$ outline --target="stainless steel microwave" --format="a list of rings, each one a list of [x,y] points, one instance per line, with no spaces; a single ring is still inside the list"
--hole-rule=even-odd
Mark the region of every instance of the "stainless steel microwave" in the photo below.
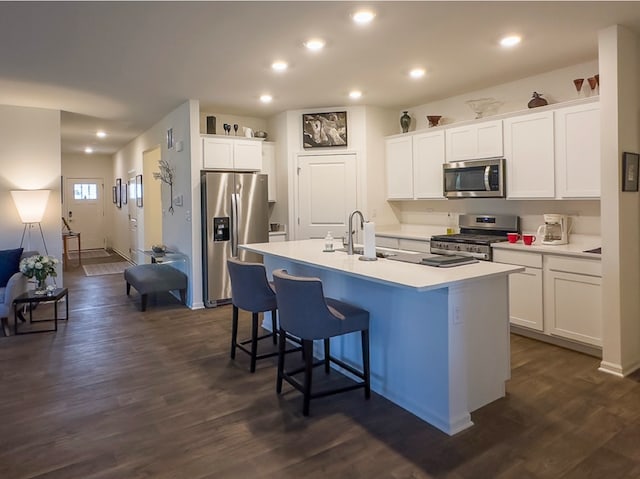
[[[443,195],[448,198],[491,197],[505,197],[505,192],[504,169],[505,162],[504,158],[492,158],[488,159],[461,161],[443,164]]]

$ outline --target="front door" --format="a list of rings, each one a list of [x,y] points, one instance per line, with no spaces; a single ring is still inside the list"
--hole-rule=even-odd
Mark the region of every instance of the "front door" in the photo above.
[[[66,209],[63,213],[66,220],[73,232],[81,233],[81,240],[83,249],[96,249],[105,247],[104,220],[104,183],[102,178],[67,178],[65,190],[65,205]],[[77,242],[69,242],[70,249],[77,248]]]
[[[357,208],[356,154],[336,154],[334,155],[299,155],[298,160],[298,218],[296,232],[296,239],[324,238],[330,230],[334,238],[342,238],[348,230],[348,215]]]

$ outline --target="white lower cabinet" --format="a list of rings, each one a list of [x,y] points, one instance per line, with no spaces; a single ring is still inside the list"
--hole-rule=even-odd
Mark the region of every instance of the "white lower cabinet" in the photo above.
[[[270,243],[279,242],[285,242],[286,240],[286,233],[284,232],[280,232],[276,233],[270,233],[269,236],[269,241]]]
[[[537,253],[519,252],[507,250],[494,250],[494,262],[512,264],[526,267],[525,272],[510,274],[509,282],[510,323],[533,329],[542,332],[544,328],[543,317],[543,288],[542,255]]]
[[[554,335],[597,346],[602,346],[602,334],[601,265],[599,261],[549,256],[545,258],[544,289],[544,295],[548,300],[545,307],[545,320],[547,332]]]
[[[398,238],[395,238],[383,236],[376,236],[376,247],[380,247],[394,249],[399,249],[399,242]]]
[[[586,259],[564,256],[496,249],[494,253],[494,262],[524,266],[527,270],[509,276],[510,323],[549,335],[595,346],[602,346],[601,260]]]
[[[381,236],[376,236],[376,247],[380,247],[394,249],[416,252],[426,253],[430,252],[430,240],[419,240]]]

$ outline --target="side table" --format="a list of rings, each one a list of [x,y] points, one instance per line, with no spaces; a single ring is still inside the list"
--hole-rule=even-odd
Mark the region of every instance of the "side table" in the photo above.
[[[14,299],[13,303],[14,309],[14,332],[16,335],[23,334],[30,334],[35,333],[57,331],[57,326],[58,320],[68,320],[69,316],[69,301],[67,288],[58,288],[47,294],[37,294],[33,291],[29,291],[20,295]],[[25,304],[29,304],[29,323],[45,322],[49,322],[53,321],[53,329],[41,329],[18,332],[18,325],[19,321],[18,316],[18,307]],[[52,302],[54,306],[54,317],[52,318],[33,320],[33,304]],[[58,302],[66,297],[66,314],[64,318],[58,318]]]
[[[68,245],[68,241],[73,238],[77,239],[78,247],[78,266],[82,266],[81,255],[81,233],[77,232],[71,232],[62,234],[63,248],[63,268],[65,271],[68,267],[68,263],[70,263],[70,259]]]

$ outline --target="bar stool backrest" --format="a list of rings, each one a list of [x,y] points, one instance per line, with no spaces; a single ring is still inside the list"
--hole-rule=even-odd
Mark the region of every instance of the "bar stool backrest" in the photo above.
[[[273,277],[277,294],[278,308],[281,327],[287,332],[302,339],[325,339],[341,333],[341,324],[343,317],[339,312],[331,310],[327,304],[323,292],[322,283],[319,278],[294,276],[289,274],[283,269],[273,271]]]
[[[264,266],[260,263],[243,262],[236,258],[228,258],[227,264],[232,286],[232,303],[237,307],[246,311],[255,312],[259,312],[270,311],[276,309],[276,298],[275,293],[271,287],[267,278]]]

